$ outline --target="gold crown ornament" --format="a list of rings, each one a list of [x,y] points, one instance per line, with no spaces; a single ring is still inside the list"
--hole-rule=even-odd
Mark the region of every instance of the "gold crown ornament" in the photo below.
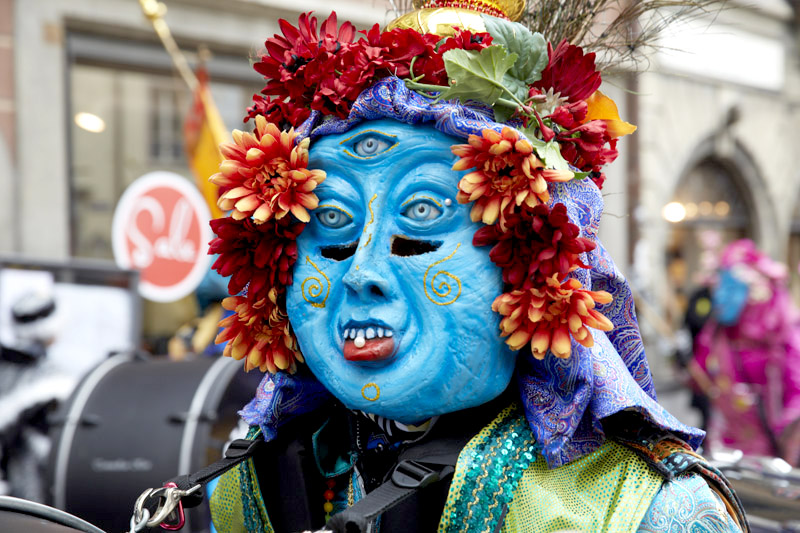
[[[397,28],[410,28],[422,33],[429,33],[447,37],[454,36],[456,27],[474,32],[483,32],[487,31],[480,15],[489,15],[514,21],[519,20],[524,12],[526,5],[526,0],[414,0],[413,5],[416,10],[399,17],[388,25],[386,29],[391,30]]]

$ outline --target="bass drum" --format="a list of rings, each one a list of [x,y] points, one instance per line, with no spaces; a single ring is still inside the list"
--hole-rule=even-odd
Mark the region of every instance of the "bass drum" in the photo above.
[[[63,511],[30,501],[6,496],[0,496],[0,531],[7,532],[48,533],[105,533],[93,525]]]
[[[107,531],[127,531],[135,500],[145,489],[160,487],[168,479],[181,474],[189,474],[219,459],[225,442],[239,421],[237,413],[255,394],[261,375],[243,372],[241,362],[223,357],[204,357],[177,363],[164,359],[143,359],[128,355],[117,355],[103,362],[85,377],[56,417],[50,473],[53,506],[79,517]],[[205,504],[186,512],[187,531],[209,532],[210,516]]]

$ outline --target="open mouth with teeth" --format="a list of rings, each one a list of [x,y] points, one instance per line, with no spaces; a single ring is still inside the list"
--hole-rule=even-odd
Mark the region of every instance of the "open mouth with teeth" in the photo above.
[[[360,325],[346,328],[343,333],[344,342],[343,353],[345,359],[351,361],[377,361],[389,358],[393,355],[395,343],[394,333],[391,329],[384,326],[370,325]]]

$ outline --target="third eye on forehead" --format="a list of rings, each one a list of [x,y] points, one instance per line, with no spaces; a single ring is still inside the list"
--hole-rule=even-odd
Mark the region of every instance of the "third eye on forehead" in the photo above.
[[[399,142],[396,135],[389,134],[375,130],[366,130],[346,139],[340,143],[344,148],[344,152],[349,155],[361,159],[370,159],[388,151],[395,147]]]

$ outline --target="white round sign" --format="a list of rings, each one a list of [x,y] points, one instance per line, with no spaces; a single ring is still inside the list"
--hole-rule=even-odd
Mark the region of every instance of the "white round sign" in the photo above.
[[[213,235],[209,225],[210,213],[202,195],[190,181],[175,173],[164,171],[156,171],[144,175],[136,180],[125,190],[118,203],[114,214],[112,226],[112,246],[116,262],[121,268],[134,269],[140,272],[139,292],[145,298],[158,302],[168,302],[177,300],[193,292],[210,268],[210,258],[208,254],[208,244]]]

